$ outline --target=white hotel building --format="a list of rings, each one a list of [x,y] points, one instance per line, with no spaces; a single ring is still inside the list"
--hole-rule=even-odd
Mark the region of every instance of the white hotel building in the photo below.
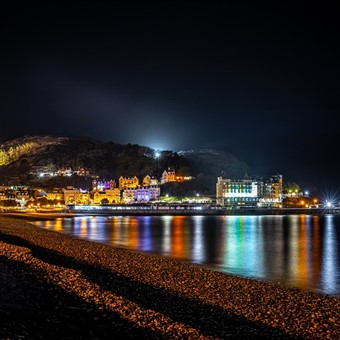
[[[262,181],[246,178],[239,180],[226,179],[221,177],[218,177],[216,185],[216,203],[225,206],[279,206],[282,202],[282,175],[277,175],[275,176],[271,176],[268,180]]]
[[[216,203],[222,205],[240,205],[238,204],[255,206],[259,200],[259,187],[258,182],[250,179],[235,180],[229,179],[225,179],[219,176],[216,186]]]

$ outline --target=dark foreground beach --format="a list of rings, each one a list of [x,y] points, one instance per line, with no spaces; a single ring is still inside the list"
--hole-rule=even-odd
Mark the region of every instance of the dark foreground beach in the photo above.
[[[340,339],[340,299],[284,287],[278,284],[271,284],[224,274],[201,267],[155,256],[145,255],[109,246],[76,239],[66,235],[40,229],[21,219],[0,216],[0,339],[109,339],[126,337],[141,338],[180,339],[184,338],[261,339],[287,339],[292,338],[315,339]]]

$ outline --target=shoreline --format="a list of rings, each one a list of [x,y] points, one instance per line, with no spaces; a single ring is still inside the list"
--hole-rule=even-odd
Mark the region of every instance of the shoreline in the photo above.
[[[278,216],[297,215],[309,215],[320,216],[329,215],[340,216],[340,212],[338,210],[312,209],[239,209],[218,211],[210,210],[191,211],[179,210],[168,210],[164,211],[154,210],[111,210],[107,209],[95,210],[83,210],[79,209],[66,212],[27,212],[23,211],[11,212],[0,212],[0,217],[11,217],[23,219],[39,220],[51,220],[59,218],[71,218],[85,216],[165,216],[163,215],[170,216],[257,216],[274,215]]]
[[[4,328],[0,338],[35,338],[39,337],[50,338],[54,335],[63,338],[71,337],[100,339],[109,338],[113,335],[146,338],[187,338],[278,339],[300,338],[313,339],[331,339],[340,338],[340,299],[284,286],[218,272],[196,265],[91,242],[74,238],[68,235],[38,228],[23,220],[0,216],[0,264],[1,276],[0,315]]]

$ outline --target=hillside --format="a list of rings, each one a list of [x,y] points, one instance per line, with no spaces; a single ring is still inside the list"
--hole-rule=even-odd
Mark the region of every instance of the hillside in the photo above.
[[[210,186],[213,191],[217,176],[242,177],[249,168],[245,163],[240,162],[232,155],[228,153],[209,149],[201,150],[181,151],[177,153],[172,151],[162,151],[159,158],[155,158],[155,150],[149,147],[129,144],[124,145],[111,142],[104,142],[86,137],[62,137],[40,136],[30,136],[4,142],[0,147],[0,184],[24,185],[22,184],[59,186],[67,184],[78,185],[79,181],[87,186],[92,180],[92,176],[97,176],[102,179],[117,179],[121,176],[136,176],[141,178],[148,174],[152,176],[160,177],[163,171],[171,167],[181,174],[194,176],[196,179],[192,184],[200,185],[200,182],[205,183],[206,190],[210,191]],[[91,176],[79,178],[75,176],[64,178],[60,176],[52,178],[47,177],[41,178],[39,174],[44,173],[48,174],[64,168],[71,168],[75,170],[82,168],[86,168]]]
[[[182,151],[178,152],[178,155],[186,159],[189,163],[192,171],[197,174],[211,175],[216,177],[221,175],[225,177],[234,178],[238,178],[243,177],[244,173],[250,171],[249,167],[245,163],[238,161],[236,157],[229,153],[224,151],[220,151],[212,149],[197,149],[199,150]]]

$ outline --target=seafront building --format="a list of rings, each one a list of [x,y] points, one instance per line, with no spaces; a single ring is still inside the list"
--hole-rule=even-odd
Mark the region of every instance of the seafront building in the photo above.
[[[0,205],[3,206],[14,206],[18,203],[21,207],[24,206],[29,201],[34,200],[34,190],[32,190],[25,186],[5,187],[3,185],[3,190],[0,191]]]
[[[47,200],[52,201],[60,201],[64,200],[64,194],[62,190],[60,189],[55,189],[53,190],[46,190],[45,192],[45,196]]]
[[[15,195],[17,200],[20,200],[27,201],[31,198],[31,194],[29,190],[26,188],[24,189],[20,189],[15,191]]]
[[[256,206],[259,201],[259,182],[249,179],[245,179],[235,180],[218,177],[216,187],[216,203],[223,206],[226,205],[232,206],[233,205],[245,205]]]
[[[147,203],[151,201],[156,200],[159,198],[160,194],[160,188],[157,186],[153,187],[139,187],[135,189],[125,189],[123,193],[123,203],[131,203],[135,202],[142,203]]]
[[[258,205],[259,207],[272,206],[280,207],[282,206],[283,196],[283,180],[282,175],[273,175],[268,179],[262,182],[261,183],[262,187],[260,193],[260,197]]]
[[[94,192],[93,197],[93,204],[97,205],[105,203],[108,204],[116,204],[121,202],[121,191],[117,188],[111,188],[113,189],[108,189],[104,191],[98,191]]]
[[[80,189],[76,189],[72,187],[67,187],[63,189],[64,199],[65,205],[76,204],[78,204],[80,192]]]
[[[282,175],[276,175],[264,180],[258,180],[252,179],[245,175],[244,179],[231,179],[220,177],[217,178],[216,189],[216,203],[223,206],[245,206],[254,207],[258,206],[279,207],[282,203],[283,196],[282,193]]]

